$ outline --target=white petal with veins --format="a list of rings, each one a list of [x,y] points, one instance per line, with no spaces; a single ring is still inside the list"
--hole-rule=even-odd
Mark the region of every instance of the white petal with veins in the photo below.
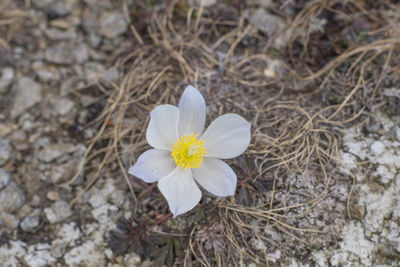
[[[201,198],[201,192],[194,180],[190,169],[185,169],[177,167],[172,173],[165,177],[159,180],[158,185],[159,189],[166,199],[168,203],[170,210],[175,217],[188,211],[194,208],[199,202]]]
[[[171,173],[175,169],[176,165],[169,151],[150,149],[141,154],[135,164],[130,168],[128,172],[133,175],[143,180],[144,182],[151,183],[155,182]]]
[[[178,134],[178,128],[180,113],[178,108],[172,105],[160,105],[151,111],[151,116],[149,124],[146,133],[146,138],[149,145],[157,149],[172,151],[174,144],[179,137]]]
[[[180,136],[184,135],[188,135],[192,133],[201,135],[203,131],[206,119],[206,106],[205,101],[203,97],[197,89],[192,86],[187,86],[180,99],[179,106],[180,113],[179,132]]]
[[[227,159],[236,157],[243,153],[247,148],[250,142],[250,123],[240,116],[236,114],[226,114],[219,117],[212,122],[200,138],[205,140],[204,146],[207,150],[205,157]]]
[[[192,172],[195,179],[202,187],[214,195],[222,197],[234,195],[236,187],[237,180],[237,176],[229,165],[221,160],[212,158],[205,158],[200,168],[192,169]]]

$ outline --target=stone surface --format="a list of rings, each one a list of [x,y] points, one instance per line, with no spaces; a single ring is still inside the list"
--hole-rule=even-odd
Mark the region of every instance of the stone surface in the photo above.
[[[15,72],[13,68],[9,67],[6,67],[1,70],[0,83],[0,94],[5,93],[9,88],[13,81],[15,74]]]
[[[351,153],[353,163],[343,161],[344,171],[350,172],[355,175],[357,182],[354,189],[358,194],[358,203],[350,211],[352,215],[359,222],[349,221],[343,232],[343,239],[340,243],[340,249],[334,251],[331,257],[325,255],[325,261],[329,261],[332,266],[376,266],[380,262],[384,262],[391,266],[395,266],[399,263],[394,260],[393,255],[400,254],[400,211],[400,201],[399,194],[400,176],[398,172],[400,157],[399,151],[400,143],[392,138],[389,133],[394,131],[398,126],[381,114],[377,114],[374,119],[374,125],[382,125],[387,135],[378,133],[380,127],[376,127],[367,133],[372,134],[365,137],[361,128],[352,128],[348,130],[343,138],[344,142],[344,154]],[[356,165],[357,161],[370,162],[370,165]]]
[[[0,138],[0,166],[2,166],[10,159],[11,155],[11,148],[9,140],[7,139]]]
[[[68,203],[64,201],[60,200],[52,204],[50,208],[45,208],[44,212],[45,212],[46,217],[49,221],[49,222],[53,224],[54,223],[60,222],[71,216],[72,212],[70,207]]]
[[[47,37],[52,40],[59,41],[64,41],[68,40],[75,39],[77,36],[76,32],[71,30],[62,30],[55,28],[47,28],[49,29],[45,29],[44,32]]]
[[[0,169],[0,190],[1,190],[7,186],[11,180],[11,174],[5,170],[1,168]]]
[[[14,215],[1,210],[0,211],[0,229],[4,228],[7,229],[13,229],[17,228],[19,223],[19,219]]]
[[[117,1],[59,0],[32,0],[27,4],[17,4],[27,16],[28,27],[20,32],[17,26],[15,32],[16,39],[5,40],[9,48],[3,49],[6,58],[0,57],[2,64],[0,68],[0,235],[0,266],[124,266],[140,266],[140,258],[131,253],[128,257],[114,255],[108,247],[108,231],[115,228],[115,220],[126,213],[129,218],[131,212],[126,194],[127,188],[111,179],[96,185],[77,201],[74,207],[77,212],[75,217],[68,203],[82,190],[87,182],[82,171],[76,181],[70,186],[58,186],[73,176],[80,165],[87,141],[98,132],[97,125],[87,125],[97,114],[103,100],[88,87],[88,82],[97,82],[108,90],[111,81],[118,83],[121,74],[117,68],[109,69],[115,62],[112,54],[118,57],[119,51],[123,52],[124,42],[129,45],[128,24],[123,15],[121,3]],[[25,26],[25,19],[20,19],[21,25]],[[91,180],[93,173],[91,169],[89,173]]]
[[[40,243],[33,246],[28,247],[28,249],[27,254],[23,257],[24,263],[28,265],[28,266],[37,267],[42,267],[54,265],[54,264],[56,260],[55,258],[51,256],[49,249],[50,249],[50,245],[41,243]]]
[[[21,229],[26,232],[34,232],[34,230],[38,227],[40,223],[40,219],[38,215],[29,215],[22,220],[20,224]]]
[[[273,40],[272,44],[279,49],[284,48],[287,44],[289,40],[290,36],[288,35],[287,28],[288,26],[284,20],[280,17],[275,15],[268,12],[263,8],[259,8],[247,17],[251,24],[265,34],[267,34]]]
[[[57,100],[55,104],[55,108],[58,114],[62,116],[66,115],[71,111],[74,106],[74,102],[70,99],[65,97],[57,99]]]
[[[249,19],[250,23],[254,25],[256,27],[261,31],[270,36],[272,36],[276,33],[281,31],[286,27],[286,23],[279,17],[275,15],[269,13],[263,8],[259,8],[251,15]]]
[[[22,189],[14,182],[10,182],[7,187],[6,187],[1,191],[0,192],[0,210],[6,211],[7,212],[13,212],[22,207],[25,202],[25,195]]]
[[[64,155],[74,152],[76,149],[75,145],[69,144],[54,144],[49,146],[48,146],[43,149],[39,151],[38,156],[39,159],[44,162],[49,163]]]
[[[48,200],[49,199],[51,201],[56,201],[60,199],[59,193],[55,191],[49,191],[46,196]]]
[[[52,183],[57,184],[67,181],[72,178],[75,174],[79,166],[79,162],[77,160],[73,159],[74,160],[70,160],[65,163],[60,165],[52,166],[51,174],[50,178]],[[82,175],[79,176],[84,176],[83,175],[83,169],[82,171]],[[82,177],[81,178],[76,180],[82,180]]]
[[[39,196],[37,195],[33,195],[30,202],[30,205],[34,207],[38,207],[40,205],[40,201],[41,201]]]
[[[58,70],[54,67],[46,64],[41,61],[35,61],[32,66],[32,67],[39,79],[41,81],[45,82],[56,81],[60,79],[60,74]]]
[[[65,244],[56,241],[55,243],[54,241],[51,247],[50,253],[53,257],[57,258],[61,258],[65,254],[66,248]]]
[[[195,0],[196,4],[201,5],[203,5],[203,7],[210,7],[216,4],[217,2],[217,0]]]
[[[76,63],[81,64],[85,62],[89,59],[89,53],[88,49],[86,45],[81,43],[75,44],[61,42],[56,45],[48,48],[47,48],[45,52],[45,59],[49,62],[56,64],[65,65]]]
[[[41,101],[41,93],[42,89],[41,86],[32,79],[28,77],[20,77],[17,81],[14,89],[16,93],[15,99],[11,111],[11,118],[15,118],[20,115],[28,109]]]
[[[128,253],[130,254],[125,255],[124,260],[124,265],[127,266],[138,266],[136,265],[140,264],[141,260],[140,258],[137,254],[133,253]]]
[[[72,64],[73,62],[73,58],[69,50],[68,46],[64,43],[60,43],[55,46],[47,48],[45,52],[45,59],[49,62],[57,64]]]
[[[14,124],[10,123],[0,123],[0,140],[2,136],[3,137],[4,137],[10,134],[16,127]]]
[[[123,15],[124,14],[117,13],[115,12],[109,13],[108,12],[101,15],[99,24],[100,26],[100,34],[108,38],[116,38],[117,36],[122,34],[126,32],[128,27],[127,23]]]
[[[17,240],[16,241],[12,240],[6,245],[8,246],[0,246],[0,261],[3,265],[4,266],[20,266],[20,259],[25,255],[26,251],[27,245],[25,242]]]
[[[76,63],[81,64],[85,63],[89,58],[89,53],[88,48],[85,43],[81,43],[76,46],[73,51],[73,55]]]
[[[105,257],[104,253],[102,253],[97,249],[96,248],[96,244],[92,241],[86,241],[86,242],[79,246],[72,248],[69,252],[68,251],[64,257],[64,259],[67,265],[70,266],[82,265],[87,266],[101,266],[104,262]]]

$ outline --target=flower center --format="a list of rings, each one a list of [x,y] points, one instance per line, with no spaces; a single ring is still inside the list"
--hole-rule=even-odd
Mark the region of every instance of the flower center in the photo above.
[[[207,151],[204,146],[204,140],[198,139],[199,135],[195,135],[193,134],[181,136],[181,138],[175,142],[171,155],[174,159],[177,166],[185,169],[190,168],[199,168]]]

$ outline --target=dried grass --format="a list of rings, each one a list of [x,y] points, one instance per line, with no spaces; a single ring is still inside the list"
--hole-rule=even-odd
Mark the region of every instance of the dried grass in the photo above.
[[[252,122],[252,143],[244,155],[231,162],[238,172],[239,188],[251,196],[240,202],[237,196],[221,200],[210,200],[217,213],[206,222],[219,222],[222,226],[215,226],[216,236],[224,238],[224,250],[205,249],[205,241],[201,238],[202,224],[192,225],[188,236],[188,247],[183,265],[225,266],[228,262],[236,266],[246,265],[249,260],[269,266],[268,248],[258,250],[249,245],[249,240],[254,238],[266,244],[271,241],[265,234],[265,229],[272,227],[300,242],[308,244],[305,238],[322,233],[320,227],[303,228],[290,223],[305,217],[320,203],[328,197],[335,195],[334,186],[338,181],[339,174],[337,168],[340,158],[339,154],[341,132],[348,126],[364,122],[375,103],[385,78],[391,75],[394,58],[398,59],[399,37],[393,27],[393,21],[384,21],[385,34],[377,30],[374,35],[375,40],[359,46],[351,47],[314,72],[306,64],[314,59],[308,54],[310,43],[310,34],[300,36],[299,32],[307,32],[313,19],[326,10],[342,13],[350,19],[356,14],[377,20],[357,1],[348,1],[348,6],[336,9],[339,1],[326,1],[318,0],[309,2],[293,21],[289,29],[292,37],[289,46],[289,61],[284,67],[284,74],[273,79],[263,76],[264,71],[271,57],[243,45],[244,38],[261,38],[256,30],[242,18],[235,21],[211,20],[202,7],[187,9],[186,25],[176,18],[176,3],[169,5],[165,13],[153,13],[145,37],[132,27],[134,37],[139,45],[131,53],[121,56],[116,65],[124,74],[119,84],[114,84],[112,89],[100,88],[107,97],[107,106],[96,121],[100,125],[98,133],[91,142],[85,155],[81,168],[88,166],[93,158],[101,158],[101,162],[91,180],[87,182],[85,190],[89,189],[106,168],[117,162],[122,174],[130,189],[135,206],[134,214],[143,213],[146,208],[141,206],[126,170],[148,146],[145,140],[145,126],[148,122],[148,113],[156,106],[163,103],[176,104],[183,89],[187,84],[192,84],[201,90],[207,100],[209,121],[223,113],[236,112]],[[305,196],[306,202],[287,205],[275,198],[276,192],[283,191],[288,195],[297,194],[288,185],[292,176],[311,177],[317,185],[311,185]],[[255,185],[269,183],[272,187],[264,192]],[[299,44],[303,44],[300,55],[294,56]],[[290,244],[281,244],[283,251]],[[352,177],[346,177],[350,186]],[[225,29],[225,34],[221,34],[221,29]],[[157,193],[153,198],[161,198]]]
[[[3,0],[0,4],[0,48],[9,49],[8,42],[12,39],[15,34],[23,29],[26,23],[29,16],[27,11],[22,8],[17,6],[12,0]]]

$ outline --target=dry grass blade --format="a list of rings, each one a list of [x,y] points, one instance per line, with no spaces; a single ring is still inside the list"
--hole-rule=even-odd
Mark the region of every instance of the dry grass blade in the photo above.
[[[5,0],[0,2],[0,45],[4,48],[9,48],[8,43],[13,37],[16,33],[24,29],[26,23],[28,18],[28,12],[17,6],[13,1],[9,0]]]

